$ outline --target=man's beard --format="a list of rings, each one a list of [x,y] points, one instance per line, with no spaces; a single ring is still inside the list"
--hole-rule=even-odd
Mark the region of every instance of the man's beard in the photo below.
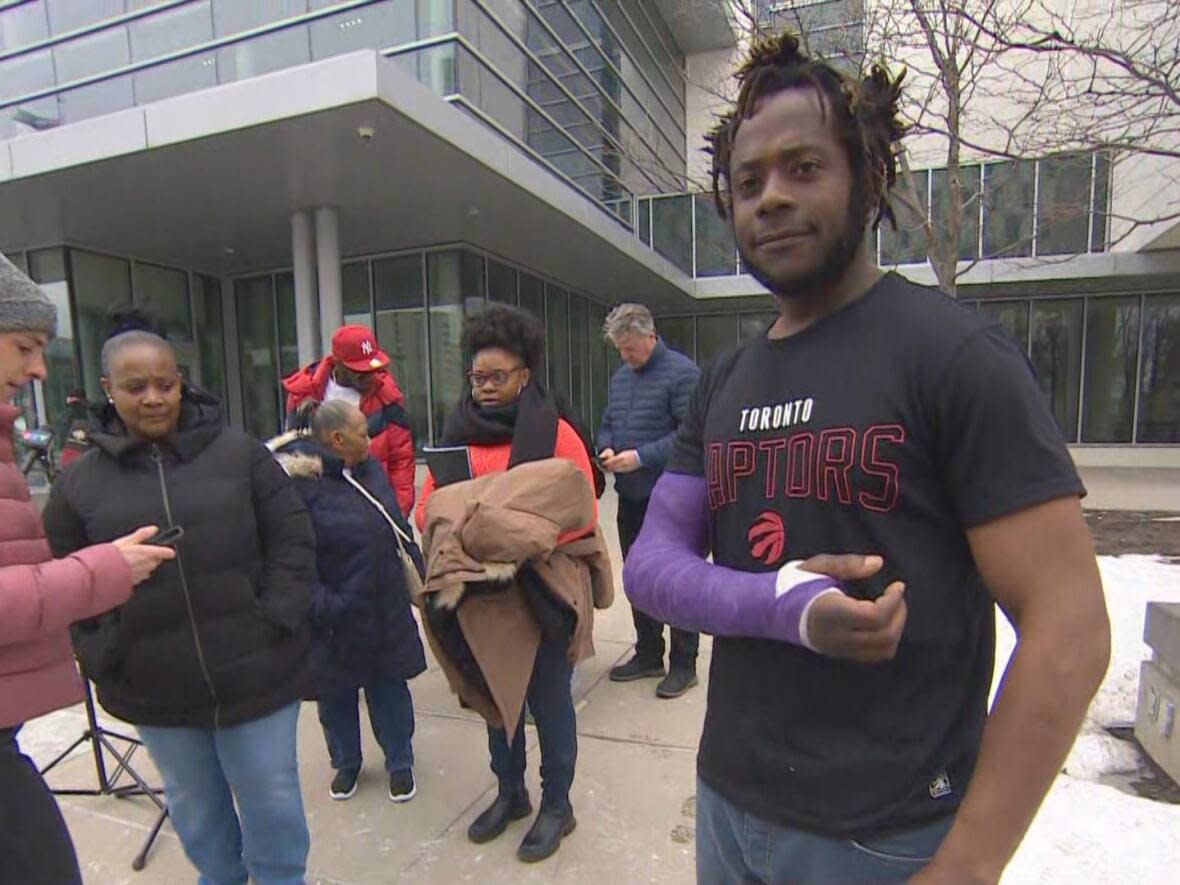
[[[827,289],[839,280],[849,269],[865,238],[865,204],[863,196],[854,188],[849,200],[844,224],[838,237],[827,248],[818,265],[812,269],[785,280],[776,280],[758,266],[756,258],[748,254],[739,241],[738,249],[744,268],[774,295],[780,298],[794,298],[812,295]]]

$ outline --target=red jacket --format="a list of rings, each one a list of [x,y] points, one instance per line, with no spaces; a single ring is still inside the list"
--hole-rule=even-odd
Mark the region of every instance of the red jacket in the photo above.
[[[81,684],[75,664],[68,629],[71,623],[98,615],[127,601],[132,592],[132,575],[123,557],[112,544],[93,545],[63,559],[52,560],[40,521],[13,455],[12,432],[18,408],[0,403],[0,728],[6,728],[82,700]]]
[[[559,419],[555,446],[554,457],[569,459],[585,474],[592,490],[595,488],[593,471],[585,443],[574,427],[563,419]],[[511,455],[511,442],[489,445],[468,445],[472,473],[475,478],[491,473],[507,471]],[[428,471],[414,519],[420,532],[425,529],[425,505],[436,488],[434,478]],[[595,500],[593,521],[585,527],[563,534],[558,540],[559,545],[592,533],[598,522],[597,500]]]
[[[378,371],[379,382],[360,401],[360,409],[368,418],[371,456],[383,466],[396,493],[399,506],[407,517],[412,512],[415,496],[415,459],[413,435],[409,418],[405,408],[405,397],[391,375],[385,371]],[[287,408],[288,417],[306,399],[322,403],[335,362],[330,355],[285,378],[282,384],[288,393]]]

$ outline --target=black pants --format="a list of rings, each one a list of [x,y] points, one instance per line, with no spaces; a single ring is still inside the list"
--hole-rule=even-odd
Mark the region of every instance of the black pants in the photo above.
[[[0,882],[24,885],[81,885],[82,880],[73,846],[63,818],[53,796],[31,760],[21,753],[16,741],[18,726],[0,730]]]
[[[664,656],[664,625],[633,607],[632,612],[637,635],[636,657],[645,662],[662,665]],[[620,496],[618,500],[618,515],[617,522],[620,543],[624,559],[639,534],[646,512],[649,499],[632,500]],[[670,668],[695,670],[699,641],[698,633],[671,628]]]

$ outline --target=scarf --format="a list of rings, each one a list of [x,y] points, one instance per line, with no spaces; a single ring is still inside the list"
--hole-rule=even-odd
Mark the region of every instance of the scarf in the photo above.
[[[482,407],[468,394],[463,395],[458,405],[445,420],[441,443],[450,446],[511,444],[509,467],[553,457],[557,443],[558,409],[541,385],[535,381],[524,387],[516,402],[503,407]]]

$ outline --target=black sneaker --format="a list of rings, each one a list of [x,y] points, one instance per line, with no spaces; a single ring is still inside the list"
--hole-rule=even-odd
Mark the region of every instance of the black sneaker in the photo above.
[[[609,676],[610,680],[616,682],[627,682],[645,678],[654,678],[664,676],[665,672],[662,662],[652,663],[642,660],[636,655],[626,662],[611,669]]]
[[[656,691],[657,696],[661,698],[670,699],[679,697],[686,693],[689,689],[698,684],[698,679],[695,671],[682,668],[675,668],[670,670],[668,674],[658,685]]]
[[[356,793],[358,777],[360,772],[359,768],[338,769],[331,783],[330,790],[330,795],[333,800],[346,800],[350,798]]]
[[[416,783],[411,769],[396,771],[390,774],[389,799],[397,803],[409,802],[416,794]]]

